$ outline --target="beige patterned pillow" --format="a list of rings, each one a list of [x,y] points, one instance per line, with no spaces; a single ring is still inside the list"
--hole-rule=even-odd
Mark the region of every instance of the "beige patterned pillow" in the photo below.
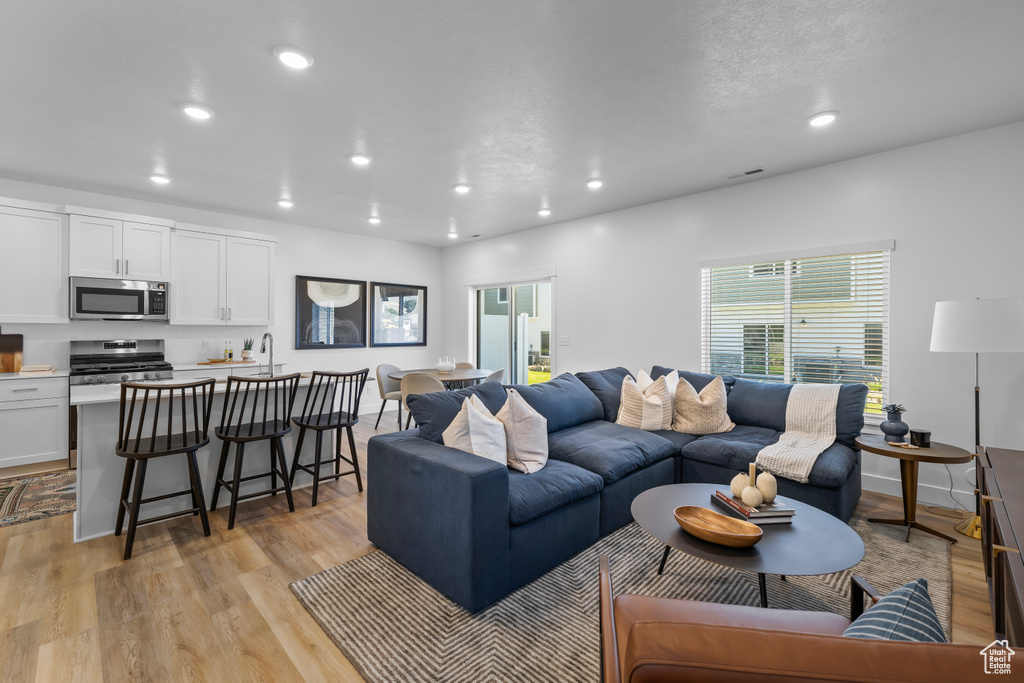
[[[727,411],[727,391],[722,377],[718,376],[698,394],[690,383],[680,377],[674,399],[674,415],[672,425],[674,431],[695,435],[703,435],[730,432],[735,426],[729,418]]]
[[[527,474],[535,473],[546,465],[548,458],[548,439],[546,418],[529,405],[516,390],[509,388],[507,392],[508,397],[505,403],[495,416],[504,425],[507,448],[507,463],[509,467]]]
[[[503,424],[495,418],[477,396],[474,395],[465,399],[461,409],[442,435],[444,445],[483,457],[507,465],[505,428]]]
[[[645,430],[652,431],[671,428],[673,418],[672,407],[673,403],[667,387],[667,381],[663,376],[652,383],[645,392],[640,390],[632,377],[628,375],[623,379],[619,410],[616,421],[617,424]]]

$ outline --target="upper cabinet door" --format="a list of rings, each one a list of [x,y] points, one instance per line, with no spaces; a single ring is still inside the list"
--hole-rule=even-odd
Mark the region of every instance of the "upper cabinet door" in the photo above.
[[[123,271],[127,280],[169,281],[171,276],[170,235],[171,231],[169,227],[124,221],[123,226]]]
[[[52,323],[68,321],[69,305],[67,262],[68,227],[66,215],[34,210],[0,207],[0,243],[9,249],[0,268],[0,292],[4,298],[0,308],[0,323]]]
[[[226,322],[227,238],[221,235],[175,230],[171,234],[172,272],[169,295],[171,302],[170,323],[175,324],[222,325]]]
[[[70,276],[109,278],[125,278],[122,254],[122,221],[118,220],[77,215],[70,215]]]
[[[228,325],[246,325],[263,326],[272,324],[274,320],[274,292],[276,249],[276,243],[266,241],[235,237],[228,237],[228,292]]]

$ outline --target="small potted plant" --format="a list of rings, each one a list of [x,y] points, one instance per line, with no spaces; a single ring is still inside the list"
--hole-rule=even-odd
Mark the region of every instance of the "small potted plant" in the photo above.
[[[883,406],[882,408],[887,414],[887,420],[883,421],[879,426],[881,430],[885,435],[885,441],[895,443],[904,443],[904,437],[909,431],[909,426],[903,422],[901,417],[902,413],[906,412],[905,408],[899,404],[891,403]]]
[[[250,338],[246,338],[243,342],[242,361],[251,361],[253,357],[253,353],[252,348],[254,343],[254,339]]]

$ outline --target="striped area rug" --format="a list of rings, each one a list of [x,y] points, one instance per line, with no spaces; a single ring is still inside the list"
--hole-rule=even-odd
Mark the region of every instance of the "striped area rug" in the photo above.
[[[598,556],[609,555],[616,593],[631,593],[744,605],[759,605],[756,575],[726,568],[674,551],[662,576],[656,574],[663,546],[635,524],[629,524],[481,613],[470,615],[381,552],[375,552],[291,584],[291,590],[368,682],[377,683],[404,681],[465,683],[599,680],[598,601]],[[829,575],[805,577],[768,577],[768,596],[770,607],[848,613],[850,574],[862,574],[883,594],[917,577],[927,578],[931,597],[948,636],[950,632],[951,566],[949,543],[922,533],[912,534],[910,543],[903,542],[903,528],[871,524],[861,520],[851,524],[865,541],[866,558],[852,570]]]

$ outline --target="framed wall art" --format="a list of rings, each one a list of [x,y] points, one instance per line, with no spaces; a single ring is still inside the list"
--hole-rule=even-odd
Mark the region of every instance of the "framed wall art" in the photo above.
[[[405,346],[426,345],[427,288],[424,286],[371,282],[370,346]]]
[[[367,315],[366,282],[360,281],[298,275],[296,279],[296,349],[354,348],[366,346],[366,319]]]

